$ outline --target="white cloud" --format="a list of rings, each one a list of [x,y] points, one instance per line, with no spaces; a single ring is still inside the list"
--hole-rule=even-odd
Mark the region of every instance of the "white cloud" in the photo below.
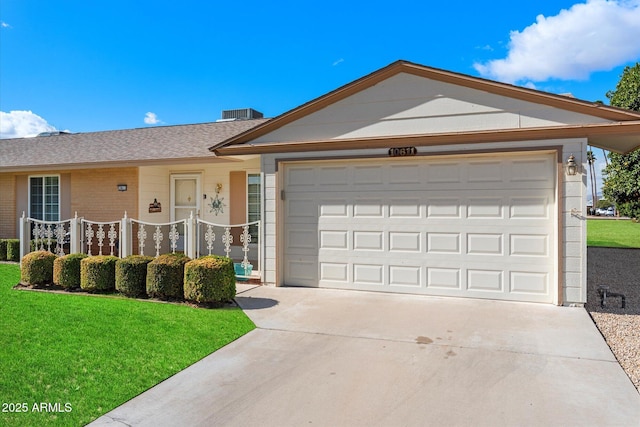
[[[147,112],[144,119],[144,123],[152,125],[155,124],[163,123],[157,116],[155,113],[151,112]]]
[[[332,66],[336,66],[345,61],[343,60],[345,59],[341,58],[337,60],[332,63]]]
[[[605,71],[628,62],[637,60],[640,55],[640,0],[587,0],[587,2],[576,4],[567,10],[562,9],[558,15],[547,17],[540,15],[536,18],[536,22],[521,31],[514,31],[510,33],[509,51],[506,58],[473,64],[477,71],[483,76],[510,83],[533,81],[545,81],[551,78],[585,80],[594,71]]]
[[[3,21],[1,21],[0,24],[1,27],[4,28],[11,28],[13,27],[9,24]]]
[[[47,123],[46,120],[30,111],[11,111],[8,113],[0,111],[0,139],[10,138],[31,137],[43,132],[49,132],[56,131],[55,127]]]

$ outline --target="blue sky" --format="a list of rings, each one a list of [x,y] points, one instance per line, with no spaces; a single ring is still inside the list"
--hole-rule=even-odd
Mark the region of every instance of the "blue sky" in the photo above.
[[[2,137],[22,136],[51,128],[80,132],[215,121],[223,109],[253,107],[271,118],[399,59],[557,93],[571,93],[580,99],[607,101],[605,94],[616,85],[624,66],[640,61],[640,0],[549,0],[542,2],[484,1],[433,2],[408,0],[401,2],[378,1],[360,2],[338,1],[309,2],[261,1],[108,1],[2,0],[0,7],[0,104]]]

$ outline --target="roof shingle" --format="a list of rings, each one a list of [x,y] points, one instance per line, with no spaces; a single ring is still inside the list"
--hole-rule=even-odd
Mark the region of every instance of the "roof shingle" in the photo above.
[[[215,154],[208,150],[210,146],[218,144],[255,126],[264,123],[267,119],[246,120],[141,128],[133,129],[58,135],[42,137],[0,140],[0,171],[38,168],[85,166],[90,167],[105,164],[130,163],[147,163],[180,160],[214,158]]]

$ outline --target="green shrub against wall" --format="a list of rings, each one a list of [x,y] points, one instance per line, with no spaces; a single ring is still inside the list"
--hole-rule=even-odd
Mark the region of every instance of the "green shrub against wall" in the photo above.
[[[184,295],[183,283],[184,277],[184,265],[191,260],[185,254],[165,254],[158,257],[148,264],[146,282],[146,291],[148,296],[153,298],[168,299],[183,299]]]
[[[17,239],[8,239],[6,240],[7,244],[7,260],[10,261],[19,262],[20,260],[20,241]]]
[[[53,272],[53,283],[66,289],[75,289],[80,288],[81,284],[81,271],[80,271],[82,259],[87,258],[88,255],[81,253],[76,253],[63,256],[58,258],[54,261]]]
[[[221,304],[230,301],[235,297],[236,289],[236,280],[233,262],[230,258],[218,256],[207,256],[191,261],[185,265],[184,278],[184,299],[200,303],[210,303]]]
[[[7,259],[7,240],[5,239],[0,239],[0,261],[6,261]]]
[[[99,255],[85,258],[81,260],[81,288],[89,292],[100,291],[111,291],[115,290],[115,267],[118,257],[107,255]]]
[[[146,296],[146,282],[147,270],[148,264],[155,258],[148,256],[132,255],[123,259],[119,259],[116,263],[115,274],[115,284],[116,290],[127,296],[134,297],[139,297]]]
[[[25,255],[22,260],[21,273],[21,283],[29,285],[50,285],[53,281],[53,272],[54,260],[57,258],[55,254],[47,251],[36,251]]]

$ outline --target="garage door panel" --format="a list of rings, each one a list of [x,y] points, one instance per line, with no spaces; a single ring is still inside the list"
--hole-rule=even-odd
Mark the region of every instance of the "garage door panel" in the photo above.
[[[319,211],[320,217],[325,218],[349,218],[349,204],[347,198],[342,199],[324,199],[320,201],[320,207]]]
[[[385,251],[385,233],[382,231],[378,231],[362,230],[360,231],[353,231],[353,243],[352,247],[354,251]]]
[[[299,219],[306,221],[310,219],[315,220],[318,216],[318,205],[316,200],[312,199],[298,198],[299,199],[288,200],[285,205],[286,207],[285,211],[289,221]]]
[[[391,165],[388,169],[388,175],[387,182],[393,186],[398,184],[403,185],[407,185],[411,184],[416,185],[421,185],[424,179],[423,174],[424,168],[419,164],[405,164]]]
[[[389,287],[405,287],[420,288],[422,283],[422,266],[418,265],[395,265],[393,264],[388,266],[389,274]]]
[[[549,291],[549,272],[516,271],[510,271],[510,289],[511,293],[546,295]]]
[[[461,276],[461,268],[449,267],[451,268],[437,267],[427,267],[427,278],[426,287],[433,289],[460,290],[462,289]]]
[[[421,199],[417,198],[395,198],[389,200],[388,204],[389,206],[389,212],[388,216],[391,218],[400,218],[404,219],[409,218],[423,218],[423,203]]]
[[[320,285],[317,274],[318,268],[318,261],[317,257],[294,257],[292,256],[285,259],[285,274],[287,278],[287,284],[294,286],[303,286],[316,287]]]
[[[556,285],[555,262],[555,156],[520,156],[510,158],[438,160],[421,159],[383,162],[374,160],[336,162],[332,165],[321,163],[310,163],[296,169],[294,174],[287,173],[289,165],[285,166],[285,283],[295,285],[473,297],[528,301],[551,302]],[[286,177],[302,180],[291,186]],[[527,167],[537,170],[520,171]]]
[[[285,255],[313,255],[318,253],[318,234],[315,229],[307,228],[295,228],[294,226],[290,226],[285,232],[285,244],[286,246]]]
[[[467,269],[467,274],[466,289],[474,291],[497,293],[502,293],[504,290],[504,270],[473,269]]]
[[[369,264],[365,262],[369,260],[363,260],[363,263],[355,262],[353,264],[353,281],[355,286],[368,285],[373,285],[381,288],[385,282],[385,269],[383,265],[377,264]]]
[[[529,234],[512,234],[509,236],[510,240],[510,255],[521,257],[545,257],[549,256],[550,250],[549,244],[550,236],[547,234],[537,234],[531,233]]]
[[[460,232],[454,231],[453,230],[449,232],[443,232],[427,233],[427,252],[430,254],[445,254],[449,255],[454,254],[460,254],[462,250],[461,241],[462,243],[462,236]]]
[[[448,184],[448,188],[453,184],[462,183],[461,171],[463,170],[461,163],[453,162],[446,162],[442,163],[437,163],[426,166],[427,173],[426,180],[426,184]]]
[[[509,182],[514,183],[525,184],[529,186],[534,185],[541,185],[547,188],[553,188],[555,184],[554,178],[556,174],[552,173],[555,168],[554,160],[549,156],[530,159],[520,159],[511,161],[509,167],[509,174],[507,175]]]
[[[472,161],[466,166],[467,178],[467,183],[499,183],[504,180],[503,175],[503,163],[499,161]]]
[[[335,262],[321,262],[319,268],[320,266],[320,281],[330,281],[348,283],[349,281],[349,264],[342,262],[343,263]]]
[[[427,200],[427,216],[430,220],[437,219],[457,219],[461,218],[462,208],[463,204],[461,198],[447,197],[433,197],[428,199]]]
[[[467,199],[467,213],[466,217],[470,219],[500,219],[504,218],[504,199],[497,197],[476,197]]]

